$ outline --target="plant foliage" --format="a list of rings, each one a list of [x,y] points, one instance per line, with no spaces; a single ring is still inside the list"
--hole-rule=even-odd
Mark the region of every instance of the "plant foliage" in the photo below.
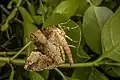
[[[0,80],[56,80],[119,80],[120,78],[120,15],[119,0],[64,0],[0,0],[0,56]],[[66,32],[69,38],[67,40],[71,48],[71,49],[73,56],[74,64],[69,64],[67,60],[66,59],[66,63],[61,65],[57,68],[50,70],[44,70],[39,72],[35,72],[29,71],[24,70],[24,66],[25,60],[33,48],[33,45],[30,40],[30,34],[38,29],[42,28],[46,28],[51,26],[54,25],[60,25]]]

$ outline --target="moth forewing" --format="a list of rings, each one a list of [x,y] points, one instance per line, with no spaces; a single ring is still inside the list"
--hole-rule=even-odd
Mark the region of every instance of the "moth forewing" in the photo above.
[[[30,55],[27,59],[25,65],[24,69],[25,68],[27,70],[36,71],[40,71],[46,69],[52,69],[59,66],[59,65],[64,63],[65,61],[65,54],[63,53],[66,53],[68,57],[70,64],[72,64],[73,63],[72,54],[69,47],[68,43],[67,43],[65,35],[66,35],[63,29],[60,29],[56,27],[49,27],[49,28],[41,30],[42,31],[38,30],[31,35],[31,37],[33,41],[35,46],[36,46],[35,49],[37,50],[32,51]]]

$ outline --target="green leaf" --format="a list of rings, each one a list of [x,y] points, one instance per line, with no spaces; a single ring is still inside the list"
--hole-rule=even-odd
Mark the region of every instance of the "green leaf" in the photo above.
[[[28,79],[29,79],[29,72],[27,71],[23,71],[23,72],[22,76]]]
[[[10,64],[11,69],[11,73],[9,77],[9,80],[14,80],[14,72],[15,74],[14,70],[14,66],[13,68],[12,64]]]
[[[25,39],[23,40],[27,42],[25,43],[29,42],[30,38],[30,35],[37,30],[39,30],[36,28],[38,27],[34,25],[34,24],[26,22],[23,22],[24,28],[24,37]]]
[[[120,49],[120,43],[117,44],[113,46],[112,47],[110,50],[103,53],[103,56],[100,57],[107,58],[112,59],[112,60],[120,62],[120,53],[119,55]],[[109,41],[108,40],[108,42],[109,42]]]
[[[49,3],[53,9],[55,8],[60,4],[61,0],[48,0],[49,2]]]
[[[112,14],[113,12],[109,9],[105,7],[98,7],[92,6],[90,7],[89,7],[86,11],[84,15],[83,22],[83,35],[85,39],[85,40],[90,48],[95,52],[100,54],[101,52],[101,31],[104,24]]]
[[[120,22],[119,23],[120,19],[120,7],[113,15],[106,23],[104,26],[103,30],[102,31],[101,39],[102,43],[102,48],[104,49],[102,49],[104,54],[103,55],[104,57],[109,58],[113,60],[118,61],[120,62],[120,26],[119,28]]]
[[[103,0],[89,0],[93,3],[92,4],[96,5],[100,5]]]
[[[51,16],[53,10],[51,6],[50,5],[47,9],[47,14],[46,12],[45,17],[47,17],[47,19],[50,15]]]
[[[102,67],[105,72],[106,73],[111,76],[116,77],[120,77],[120,67],[114,66],[109,66],[111,65],[107,66],[109,65],[106,65],[102,66]]]
[[[6,63],[5,62],[1,62],[0,60],[0,67],[4,66]]]
[[[84,51],[80,45],[81,41],[81,28],[79,28],[83,25],[79,22],[79,25],[74,22],[75,21],[70,20],[69,21],[64,23],[60,24],[61,26],[65,26],[63,27],[66,31],[67,36],[68,36],[73,40],[71,41],[68,40],[68,42],[71,46],[72,45],[76,47],[71,47],[71,49],[73,56],[75,62],[83,62],[91,58],[87,55],[86,51],[85,53]],[[66,30],[67,28],[69,30]]]
[[[12,0],[13,2],[18,3],[20,1],[18,0]]]
[[[43,5],[41,2],[42,5],[38,6],[40,7],[38,8],[36,13],[41,15],[45,15],[46,12],[48,12],[48,8],[47,5]]]
[[[30,80],[44,80],[44,79],[39,73],[35,72],[29,72],[29,74]]]
[[[88,67],[90,68],[76,68],[72,76],[73,79],[71,80],[108,80],[106,76],[102,73],[96,69],[94,68],[92,68]]]
[[[33,16],[33,18],[35,22],[35,24],[40,25],[42,22],[43,24],[42,16]]]
[[[47,4],[50,3],[48,2],[52,0],[50,0],[43,0],[41,1]]]
[[[8,21],[12,20],[15,16],[17,11],[17,8],[13,9],[12,13],[8,16],[7,21]]]
[[[19,7],[19,10],[21,14],[24,21],[29,23],[33,23],[34,22],[31,16],[27,11],[25,8],[21,7]]]
[[[31,15],[35,15],[35,9],[31,3],[27,0],[26,0],[27,4],[27,7]]]
[[[7,6],[8,9],[12,9],[13,0],[9,1],[9,2]]]
[[[37,10],[37,14],[45,15],[45,14],[47,11],[47,6],[45,4],[44,6],[41,0],[40,0],[39,7]]]
[[[3,13],[2,14],[2,23],[3,23],[7,20],[7,16]]]
[[[49,70],[44,70],[39,72],[42,77],[46,80],[48,79],[49,75]]]
[[[113,67],[112,68],[113,72],[118,76],[116,77],[120,77],[120,67],[115,66]]]
[[[91,76],[90,73],[91,75],[92,71],[91,69],[93,68],[76,68],[73,73],[72,76],[73,80],[78,79],[85,80],[89,80],[89,76]]]
[[[92,58],[85,52],[81,46],[80,46],[78,55],[79,57],[79,61],[84,62],[89,60],[90,59]]]
[[[8,22],[5,22],[1,27],[1,31],[3,31],[7,30],[9,26]]]
[[[112,10],[114,10],[114,9],[116,5],[116,3],[111,0],[110,1],[106,1],[106,2],[102,4]]]
[[[66,21],[69,19],[60,14],[54,14],[50,16],[47,18],[47,21],[46,19],[43,25],[43,27],[46,27],[58,24],[66,22]]]
[[[68,18],[70,18],[76,11],[79,6],[79,0],[67,0],[63,1],[57,6],[53,12],[54,13],[58,13],[63,15]]]
[[[12,5],[15,4],[16,4],[20,1],[18,0],[13,0],[9,1],[9,2],[7,6],[8,9],[12,9]]]
[[[24,45],[25,45],[30,41],[30,37],[31,33],[35,32],[37,29],[38,31],[37,26],[34,25],[34,24],[26,22],[23,22],[24,28]],[[26,50],[28,51],[29,54],[33,49],[34,47],[32,43]]]
[[[82,16],[84,15],[84,13],[89,6],[86,0],[80,0],[80,4],[77,10],[76,9],[76,13],[73,15]]]
[[[71,79],[71,77],[65,76],[65,80],[79,80],[77,79],[72,79],[74,78]],[[64,80],[64,79],[63,78],[63,80]]]

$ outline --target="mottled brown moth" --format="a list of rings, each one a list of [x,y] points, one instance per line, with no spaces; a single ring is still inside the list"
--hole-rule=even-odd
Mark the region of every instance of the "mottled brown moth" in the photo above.
[[[38,30],[35,32],[31,34],[31,38],[34,43],[35,47],[35,51],[32,51],[28,58],[27,58],[24,68],[27,70],[36,71],[40,71],[46,69],[52,69],[59,66],[59,65],[64,63],[65,61],[65,54],[63,53],[66,53],[68,57],[70,65],[71,64],[73,63],[72,54],[67,42],[66,39],[65,35],[66,35],[63,29],[60,29],[54,26],[52,27],[50,27],[46,29]]]

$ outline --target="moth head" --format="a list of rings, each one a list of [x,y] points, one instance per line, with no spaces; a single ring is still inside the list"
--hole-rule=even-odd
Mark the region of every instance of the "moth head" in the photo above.
[[[43,33],[39,30],[37,30],[37,31],[31,34],[30,37],[31,40],[36,43],[46,44],[47,39],[46,38]]]

